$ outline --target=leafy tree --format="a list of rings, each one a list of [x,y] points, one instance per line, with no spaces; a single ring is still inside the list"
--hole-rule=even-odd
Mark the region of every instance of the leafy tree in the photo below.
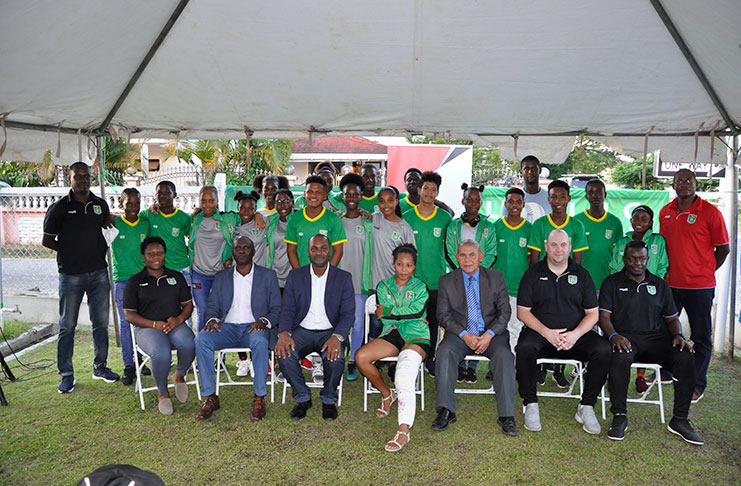
[[[606,170],[618,165],[618,154],[599,142],[589,137],[580,137],[576,142],[572,150],[563,164],[543,164],[544,167],[548,167],[550,174],[550,179],[559,179],[565,174],[589,174],[600,175]]]
[[[246,140],[242,139],[234,140],[210,140],[180,141],[177,145],[173,143],[167,145],[167,150],[170,155],[176,155],[186,163],[196,164],[199,160],[206,173],[206,182],[211,183],[216,172],[225,172],[227,176],[227,184],[241,185],[250,184],[255,175],[262,173],[282,174],[290,160],[292,140],[268,140],[256,139],[250,140],[249,149]]]
[[[15,161],[0,161],[0,180],[14,187],[32,187],[49,185],[56,173],[56,168],[53,162],[50,150],[47,150],[44,155],[41,161],[37,162]]]
[[[617,165],[612,174],[612,179],[615,184],[621,187],[631,189],[642,189],[643,158],[639,158],[629,162],[623,162]],[[661,190],[670,184],[670,181],[653,177],[653,164],[654,166],[653,153],[647,155],[646,174],[646,190]]]

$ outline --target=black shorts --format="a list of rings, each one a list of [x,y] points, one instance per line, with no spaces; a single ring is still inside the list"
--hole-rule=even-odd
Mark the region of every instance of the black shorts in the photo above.
[[[396,347],[400,351],[407,345],[397,329],[394,329],[388,333],[380,338],[390,343]],[[414,341],[408,344],[414,344],[420,347],[424,352],[425,356],[429,356],[431,348],[429,343],[425,341]]]

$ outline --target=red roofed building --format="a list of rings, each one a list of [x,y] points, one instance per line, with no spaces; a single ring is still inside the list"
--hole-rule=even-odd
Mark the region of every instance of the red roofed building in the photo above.
[[[378,167],[381,174],[385,173],[387,157],[387,146],[359,137],[314,137],[310,143],[308,139],[294,141],[292,148],[291,163],[294,167],[294,175],[297,184],[301,184],[306,177],[311,174],[318,163],[327,160],[331,161],[335,165],[338,175],[343,175],[342,166],[359,168],[364,163],[371,162]],[[345,169],[345,173],[349,170]]]

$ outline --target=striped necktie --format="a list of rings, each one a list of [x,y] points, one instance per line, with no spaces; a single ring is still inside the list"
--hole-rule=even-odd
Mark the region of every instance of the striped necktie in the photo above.
[[[479,331],[477,315],[480,311],[477,303],[474,285],[474,280],[472,276],[468,276],[468,281],[466,293],[468,309],[467,318],[467,332],[479,337]]]

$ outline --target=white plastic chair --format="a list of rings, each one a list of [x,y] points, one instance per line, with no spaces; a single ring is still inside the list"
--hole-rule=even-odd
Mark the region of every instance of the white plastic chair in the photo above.
[[[144,388],[142,384],[141,374],[142,368],[152,359],[147,353],[137,345],[136,339],[135,326],[129,323],[131,335],[134,355],[140,354],[142,357],[141,361],[136,360],[137,364],[135,365],[136,379],[135,391],[139,394],[141,410],[145,410],[144,393],[151,391],[157,391],[156,385],[151,387]],[[187,372],[185,377],[187,385],[195,385],[197,393],[198,401],[202,400],[199,383],[197,368],[193,362],[188,371],[193,371],[194,377],[193,381],[187,381]],[[168,382],[168,388],[174,388],[174,384]],[[171,355],[176,357],[176,351],[172,350]]]
[[[654,363],[643,363],[633,362],[630,369],[636,369],[641,368],[650,369],[655,371],[655,379],[648,387],[645,392],[641,393],[639,398],[628,398],[626,402],[633,403],[641,403],[645,404],[656,405],[659,407],[661,423],[665,423],[664,401],[663,392],[663,386],[661,382],[661,365]],[[609,402],[610,398],[605,396],[604,389],[601,397],[602,401],[603,419],[606,419],[605,406],[605,402]],[[654,386],[658,386],[658,400],[652,400],[648,399],[650,393]]]
[[[492,383],[488,388],[462,388],[456,387],[453,393],[460,394],[489,394],[494,395],[495,391]],[[473,361],[490,361],[487,357],[481,355],[475,354],[470,355],[466,355],[464,360]]]
[[[366,301],[364,315],[365,339],[366,344],[369,340],[370,324],[370,315],[375,313],[376,307],[376,295],[370,295]],[[421,411],[425,411],[424,380],[424,359],[420,366],[414,393],[420,397],[420,405]],[[371,394],[380,394],[380,391],[373,386],[368,379],[364,377],[363,398],[364,412],[368,410],[368,396]],[[398,361],[398,357],[394,356],[377,360],[382,362],[395,363]]]
[[[338,387],[338,396],[337,407],[341,406],[342,401],[342,397],[344,376],[344,370],[343,372]],[[285,404],[286,400],[287,393],[287,389],[291,387],[287,380],[284,376],[284,384],[282,394],[282,404]],[[320,384],[309,381],[306,383],[307,387],[312,388],[320,389],[324,387],[324,383]],[[320,355],[314,352],[306,356],[307,358],[312,357],[317,357]]]
[[[224,364],[223,368],[226,381],[221,382],[221,376],[222,368],[221,363],[225,363],[225,357],[227,353],[238,353],[242,352],[247,353],[251,356],[251,350],[247,347],[234,347],[230,348],[225,348],[218,351],[217,367],[215,383],[215,389],[216,395],[219,395],[219,389],[223,386],[254,386],[254,380],[234,380]],[[274,352],[272,350],[269,355],[270,369],[266,384],[270,387],[271,403],[274,402],[274,386],[276,381]]]

